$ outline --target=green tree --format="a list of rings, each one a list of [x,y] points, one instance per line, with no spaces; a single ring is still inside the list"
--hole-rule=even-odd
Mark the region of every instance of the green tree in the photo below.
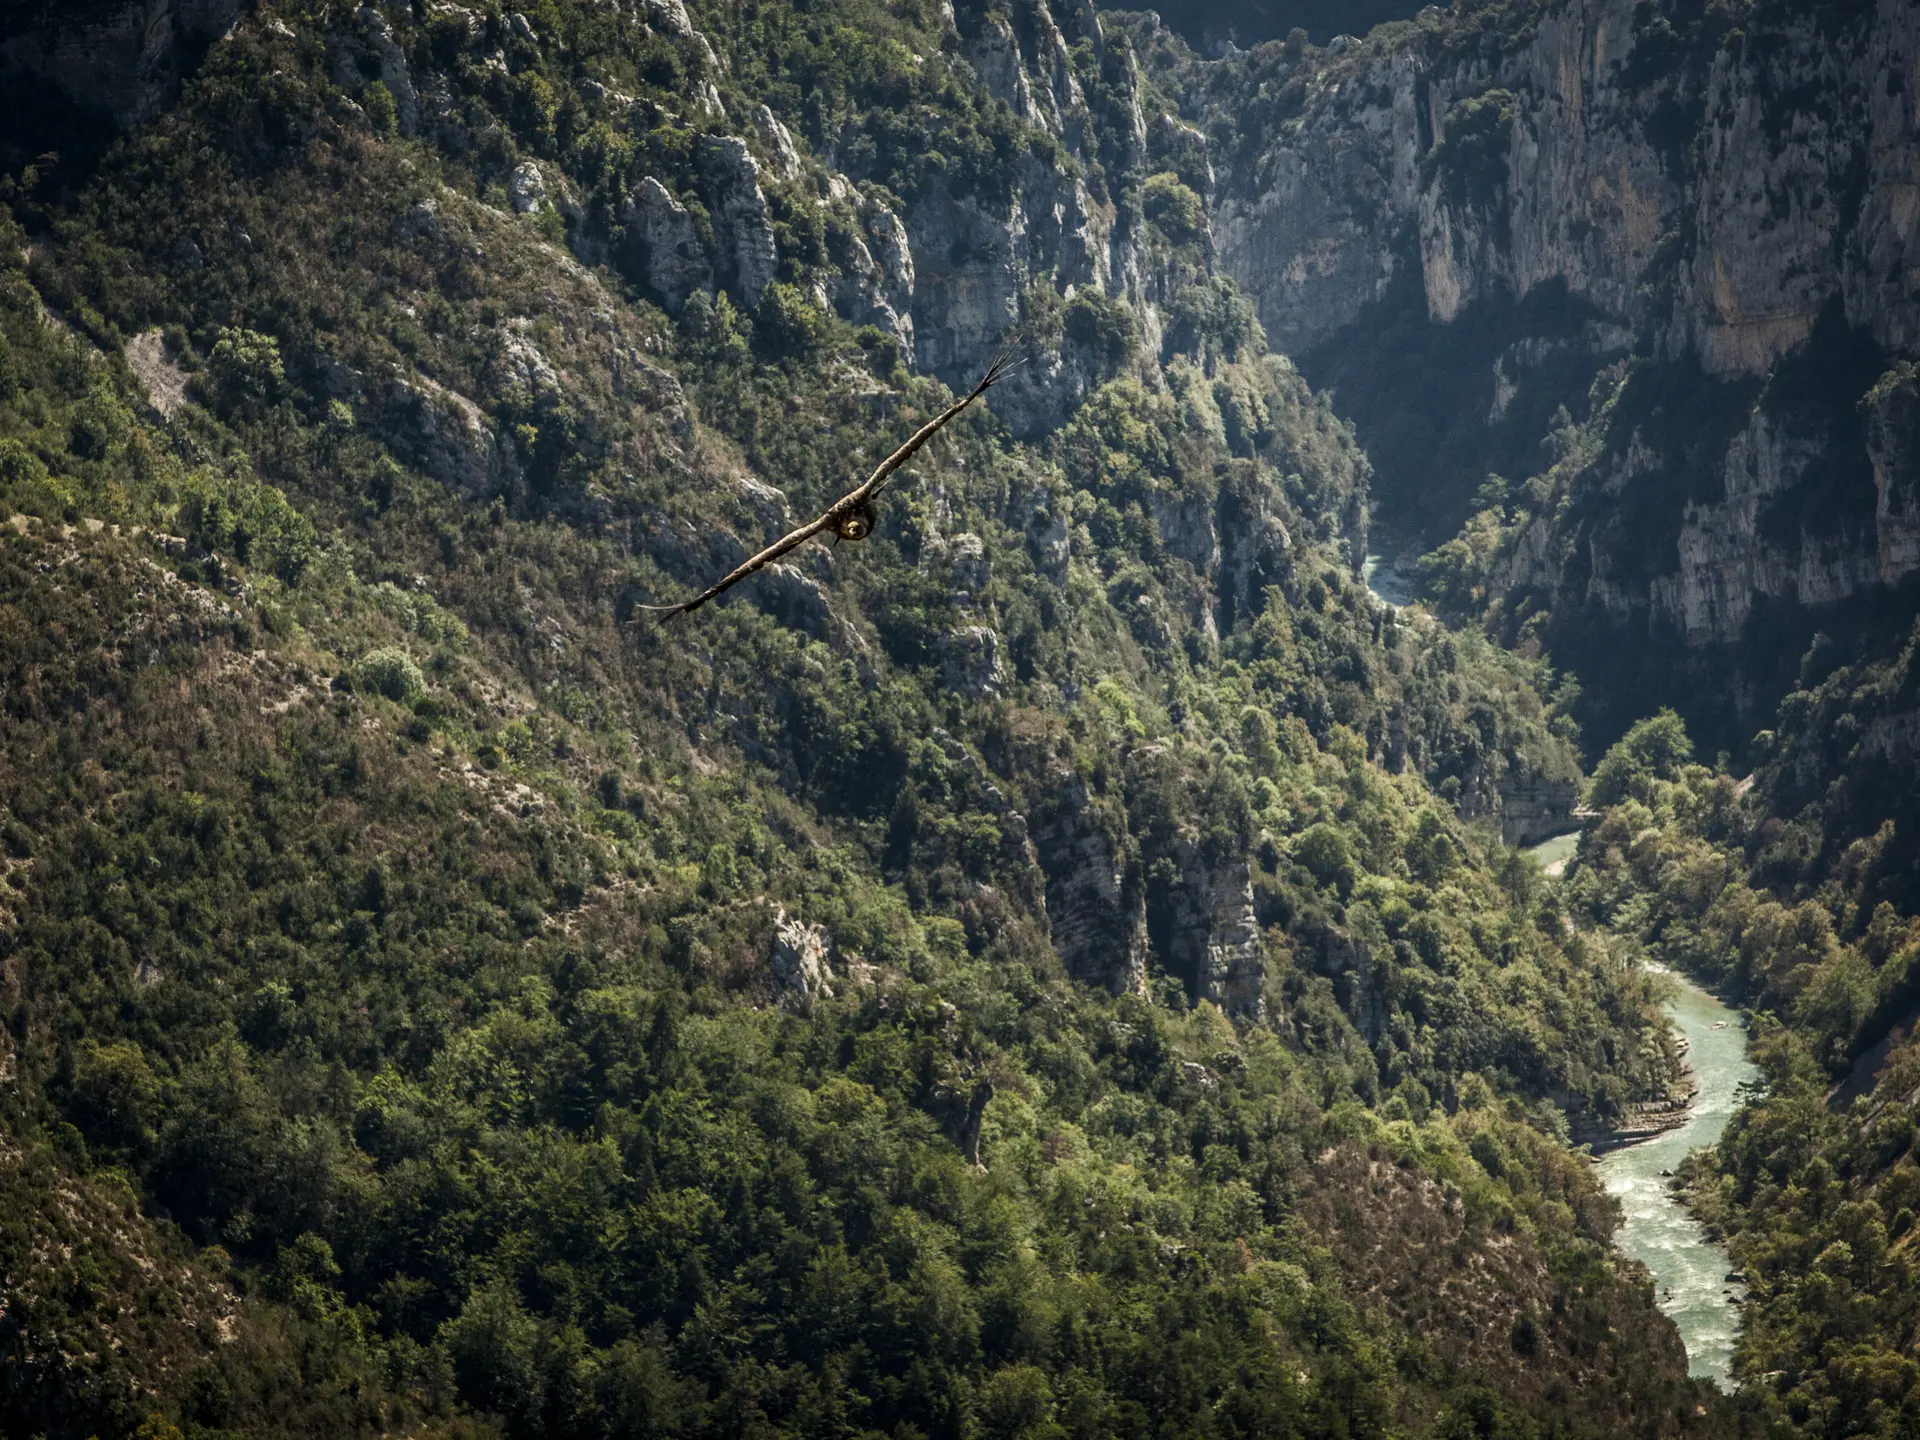
[[[1595,769],[1589,789],[1589,804],[1597,809],[1615,806],[1629,797],[1647,799],[1648,782],[1677,780],[1681,768],[1692,760],[1692,746],[1680,717],[1670,709],[1666,709],[1634,725],[1622,739],[1611,747]]]

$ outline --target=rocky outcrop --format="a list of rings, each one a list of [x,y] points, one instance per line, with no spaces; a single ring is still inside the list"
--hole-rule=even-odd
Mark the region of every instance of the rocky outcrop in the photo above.
[[[1267,485],[1238,478],[1222,487],[1218,502],[1219,559],[1214,581],[1217,629],[1228,633],[1240,619],[1258,613],[1266,586],[1277,581],[1290,563],[1293,540],[1278,511],[1273,492]],[[1364,491],[1365,473],[1356,478]]]
[[[392,379],[370,410],[374,427],[395,449],[399,455],[438,482],[471,495],[488,497],[499,490],[510,469],[479,406],[469,399],[418,375]]]
[[[1005,686],[1005,675],[1000,655],[1000,640],[997,632],[989,625],[967,625],[950,632],[945,638],[942,655],[942,679],[947,688],[969,698],[982,698],[1001,693]]]
[[[792,511],[783,491],[744,474],[735,478],[731,494],[716,498],[718,503],[697,516],[650,511],[643,513],[636,526],[636,540],[645,554],[680,585],[706,585],[716,575],[726,574],[756,551],[792,528]],[[798,613],[782,604],[799,597],[781,594],[794,583],[776,578],[769,589],[764,574],[721,597],[724,604],[757,597],[785,621],[805,630],[805,610],[812,608],[801,600]]]
[[[989,11],[962,50],[981,83],[991,95],[1007,104],[1016,117],[1031,120],[1035,114],[1032,90],[1013,28],[1006,15]]]
[[[947,570],[951,595],[956,605],[969,610],[984,593],[991,579],[991,563],[984,541],[977,534],[963,532],[947,538],[941,546],[941,557]]]
[[[1381,990],[1382,977],[1377,956],[1369,940],[1340,925],[1326,925],[1310,938],[1306,954],[1315,972],[1333,980],[1336,998],[1357,1029],[1371,1043],[1377,1041],[1383,1032],[1388,1008]]]
[[[655,176],[643,177],[621,216],[625,242],[618,255],[626,271],[643,284],[670,313],[678,314],[692,294],[725,286],[749,307],[755,305],[778,272],[778,252],[767,202],[759,184],[760,168],[743,139],[731,136],[703,136],[697,141],[702,196],[711,219],[713,244],[709,246],[695,217]]]
[[[907,356],[913,355],[914,329],[911,313],[915,276],[910,240],[896,213],[882,201],[858,194],[843,175],[830,178],[830,198],[849,209],[857,219],[856,228],[835,228],[829,235],[829,252],[837,271],[829,299],[837,313],[854,325],[873,325],[893,336]]]
[[[755,305],[778,271],[778,252],[767,203],[759,183],[759,164],[739,137],[704,136],[699,140],[698,153],[705,195],[714,222],[717,278],[750,306]]]
[[[1071,551],[1067,501],[1049,490],[1040,490],[1033,498],[1026,513],[1024,530],[1028,553],[1037,572],[1056,587],[1064,587],[1067,580]]]
[[[1045,885],[1026,817],[1015,806],[975,752],[944,729],[936,728],[931,736],[949,763],[966,777],[982,808],[996,818],[1001,838],[1001,859],[1015,892],[1045,915]]]
[[[788,918],[784,907],[777,912],[769,960],[775,991],[781,1008],[809,1014],[817,1000],[832,997],[831,971],[828,962],[830,941],[823,927]]]
[[[1266,1018],[1265,969],[1260,931],[1254,908],[1250,871],[1244,856],[1210,859],[1199,845],[1183,838],[1175,846],[1174,857],[1180,877],[1167,896],[1165,954],[1161,957],[1168,972],[1183,980],[1193,998],[1211,1001],[1232,1017],[1257,1020]]]
[[[642,179],[622,218],[627,234],[629,266],[669,311],[677,314],[695,291],[711,291],[715,281],[714,267],[691,214],[656,178],[649,176]]]
[[[749,594],[757,605],[784,625],[824,642],[835,639],[838,626],[825,589],[819,582],[790,565],[775,564],[766,568],[750,584]]]
[[[1102,813],[1078,773],[1062,770],[1054,774],[1050,791],[1033,811],[1035,849],[1046,877],[1046,902],[1054,948],[1069,974],[1082,981],[1120,993],[1145,990],[1148,946],[1143,890],[1127,866],[1124,845],[1124,823]]]
[[[972,1167],[983,1174],[987,1169],[980,1152],[983,1119],[987,1107],[997,1091],[993,1080],[983,1078],[975,1080],[958,1079],[937,1084],[929,1097],[929,1110]]]
[[[517,214],[537,214],[547,206],[547,189],[540,167],[535,162],[523,162],[510,173],[506,187],[510,203]]]
[[[1876,493],[1874,525],[1878,551],[1877,563],[1881,579],[1889,583],[1920,571],[1920,381],[1914,364],[1908,363],[1892,370],[1868,397],[1868,447]]]
[[[384,86],[394,103],[395,119],[402,134],[413,135],[419,123],[420,100],[402,48],[387,17],[371,5],[363,5],[355,14],[352,28],[329,37],[334,82],[350,94],[361,95],[374,80]]]
[[[790,132],[766,104],[757,106],[753,115],[754,123],[762,141],[774,161],[775,172],[778,178],[791,181],[800,178],[803,172],[802,163]]]

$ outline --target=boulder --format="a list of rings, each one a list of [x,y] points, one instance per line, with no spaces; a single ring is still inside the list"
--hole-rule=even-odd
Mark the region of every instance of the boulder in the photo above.
[[[547,206],[548,200],[546,183],[538,165],[530,161],[516,166],[509,176],[506,187],[511,205],[517,214],[537,214]]]

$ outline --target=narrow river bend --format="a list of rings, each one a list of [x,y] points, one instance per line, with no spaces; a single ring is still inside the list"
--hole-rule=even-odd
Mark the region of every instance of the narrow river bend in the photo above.
[[[1688,1353],[1690,1374],[1728,1384],[1742,1287],[1727,1278],[1732,1266],[1726,1251],[1712,1242],[1669,1192],[1667,1176],[1690,1151],[1717,1143],[1735,1109],[1740,1086],[1758,1076],[1747,1056],[1747,1037],[1741,1016],[1677,974],[1678,993],[1668,1010],[1689,1044],[1688,1058],[1700,1088],[1686,1125],[1646,1141],[1610,1152],[1597,1165],[1604,1186],[1621,1204],[1625,1220],[1615,1240],[1620,1250],[1649,1267],[1660,1309],[1676,1323]]]

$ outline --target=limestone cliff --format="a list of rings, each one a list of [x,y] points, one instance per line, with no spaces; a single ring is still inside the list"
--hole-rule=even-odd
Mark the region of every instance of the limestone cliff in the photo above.
[[[1428,9],[1414,24],[1388,26],[1345,53],[1305,52],[1262,78],[1254,57],[1225,62],[1262,89],[1302,81],[1301,109],[1268,136],[1236,134],[1241,163],[1220,173],[1216,228],[1219,260],[1253,298],[1275,343],[1306,351],[1351,326],[1406,265],[1418,269],[1430,317],[1445,324],[1478,300],[1558,282],[1594,309],[1600,346],[1620,349],[1637,339],[1667,358],[1693,352],[1713,375],[1763,375],[1778,356],[1807,339],[1828,303],[1890,351],[1920,342],[1916,100],[1920,16],[1898,0],[1855,11],[1779,3],[1746,5],[1743,28],[1686,31],[1680,5],[1574,0],[1551,6],[1518,35],[1482,28],[1479,14]],[[1215,128],[1243,131],[1246,117],[1212,113]],[[1210,78],[1222,100],[1243,92]]]
[[[1433,9],[1349,47],[1268,46],[1212,63],[1170,62],[1162,76],[1215,139],[1214,235],[1219,263],[1254,300],[1269,335],[1362,410],[1361,439],[1374,450],[1385,512],[1425,505],[1436,482],[1460,488],[1447,528],[1473,509],[1473,486],[1496,467],[1517,482],[1554,458],[1500,432],[1516,404],[1541,419],[1558,403],[1595,421],[1589,449],[1556,467],[1551,500],[1536,494],[1486,578],[1486,597],[1548,610],[1591,648],[1622,629],[1671,637],[1682,653],[1752,644],[1757,623],[1872,603],[1920,567],[1910,517],[1912,406],[1892,365],[1920,348],[1920,13],[1911,4],[1696,6],[1628,0],[1564,0],[1521,22],[1488,6]],[[1436,476],[1438,444],[1392,454],[1387,432],[1420,399],[1412,370],[1370,382],[1351,361],[1399,299],[1413,293],[1425,317],[1428,369],[1475,364],[1447,433],[1457,480]]]

